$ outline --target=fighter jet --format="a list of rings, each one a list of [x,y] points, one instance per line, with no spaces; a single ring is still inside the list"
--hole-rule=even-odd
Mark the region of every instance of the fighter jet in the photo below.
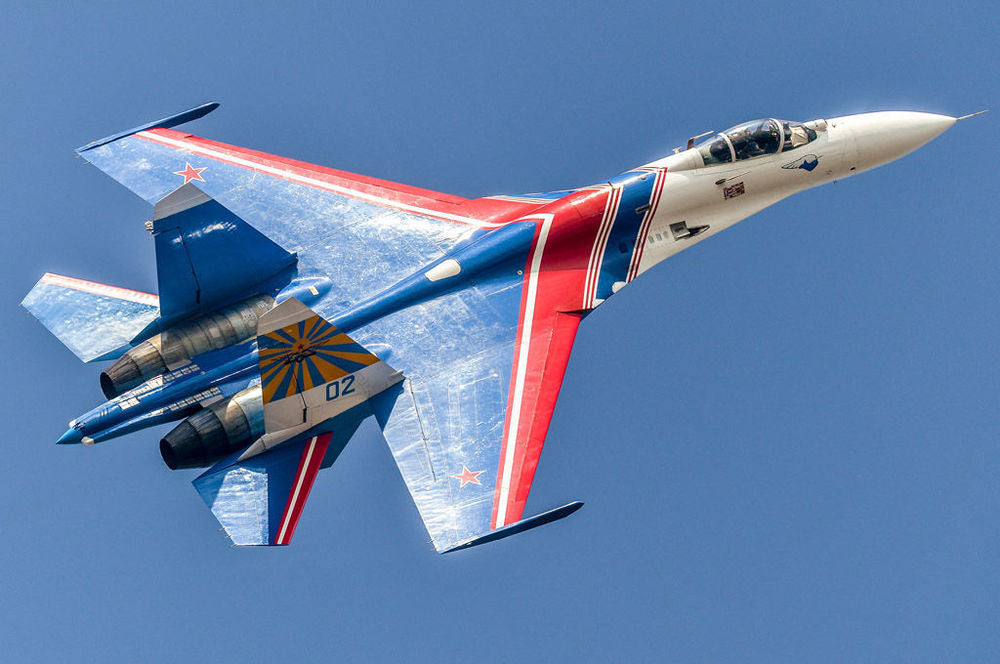
[[[159,293],[153,294],[46,273],[21,303],[84,362],[111,362],[99,376],[106,401],[73,421],[58,443],[93,445],[164,422],[180,422],[158,442],[162,458],[170,469],[206,468],[192,483],[236,545],[288,545],[318,472],[334,463],[362,421],[375,417],[437,552],[453,551],[499,539],[569,515],[583,504],[575,501],[525,519],[523,514],[577,329],[587,314],[655,265],[795,193],[886,164],[924,145],[963,118],[892,110],[801,122],[764,118],[695,137],[669,155],[592,185],[559,191],[469,199],[370,178],[196,137],[173,128],[203,116],[219,106],[214,102],[84,145],[76,153],[153,205],[145,228],[153,237]]]

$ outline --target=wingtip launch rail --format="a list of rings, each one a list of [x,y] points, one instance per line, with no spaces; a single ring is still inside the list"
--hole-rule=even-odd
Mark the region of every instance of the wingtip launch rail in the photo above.
[[[217,102],[209,102],[175,114],[106,137],[87,144],[76,149],[77,154],[82,153],[143,131],[158,128],[172,128],[203,117],[216,109],[221,105]]]

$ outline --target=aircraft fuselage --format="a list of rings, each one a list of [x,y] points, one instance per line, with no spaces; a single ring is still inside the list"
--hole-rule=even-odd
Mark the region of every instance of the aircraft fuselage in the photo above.
[[[365,301],[333,315],[329,321],[345,334],[406,308],[497,277],[525,272],[529,289],[534,272],[546,267],[546,278],[562,280],[565,287],[548,289],[563,299],[552,304],[560,311],[576,313],[588,312],[651,267],[794,193],[882,165],[918,148],[951,126],[956,118],[926,113],[884,112],[847,116],[801,124],[768,119],[737,126],[691,147],[600,183],[577,190],[534,209],[528,214],[492,229],[475,231],[467,241],[435,261]],[[189,415],[206,393],[223,399],[255,386],[256,347],[252,340],[227,351],[226,361],[210,372],[184,374],[182,370],[158,376],[110,400],[74,421],[60,442],[96,442]]]

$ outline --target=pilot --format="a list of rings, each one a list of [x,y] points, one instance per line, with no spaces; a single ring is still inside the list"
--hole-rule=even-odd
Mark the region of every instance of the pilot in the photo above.
[[[742,130],[729,134],[730,141],[732,144],[737,160],[745,159],[752,155],[747,154],[751,140],[748,129]]]
[[[766,153],[760,142],[762,138],[759,125],[755,126],[748,126],[739,133],[740,137],[741,147],[738,152],[738,159],[747,159],[757,157]]]
[[[725,140],[720,137],[710,145],[710,153],[713,159],[718,162],[729,162],[731,159],[730,149]]]
[[[756,130],[754,138],[760,152],[757,154],[771,154],[777,152],[780,144],[780,138],[777,129],[770,120],[760,124]]]

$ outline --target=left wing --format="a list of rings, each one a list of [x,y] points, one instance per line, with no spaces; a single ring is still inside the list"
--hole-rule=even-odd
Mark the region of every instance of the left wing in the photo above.
[[[193,183],[206,195],[289,252],[297,254],[300,267],[314,268],[326,274],[334,283],[333,300],[347,306],[380,291],[441,256],[457,244],[544,204],[545,200],[470,199],[354,174],[202,138],[171,128],[209,113],[218,104],[208,104],[87,144],[76,153],[153,205],[182,185]]]

